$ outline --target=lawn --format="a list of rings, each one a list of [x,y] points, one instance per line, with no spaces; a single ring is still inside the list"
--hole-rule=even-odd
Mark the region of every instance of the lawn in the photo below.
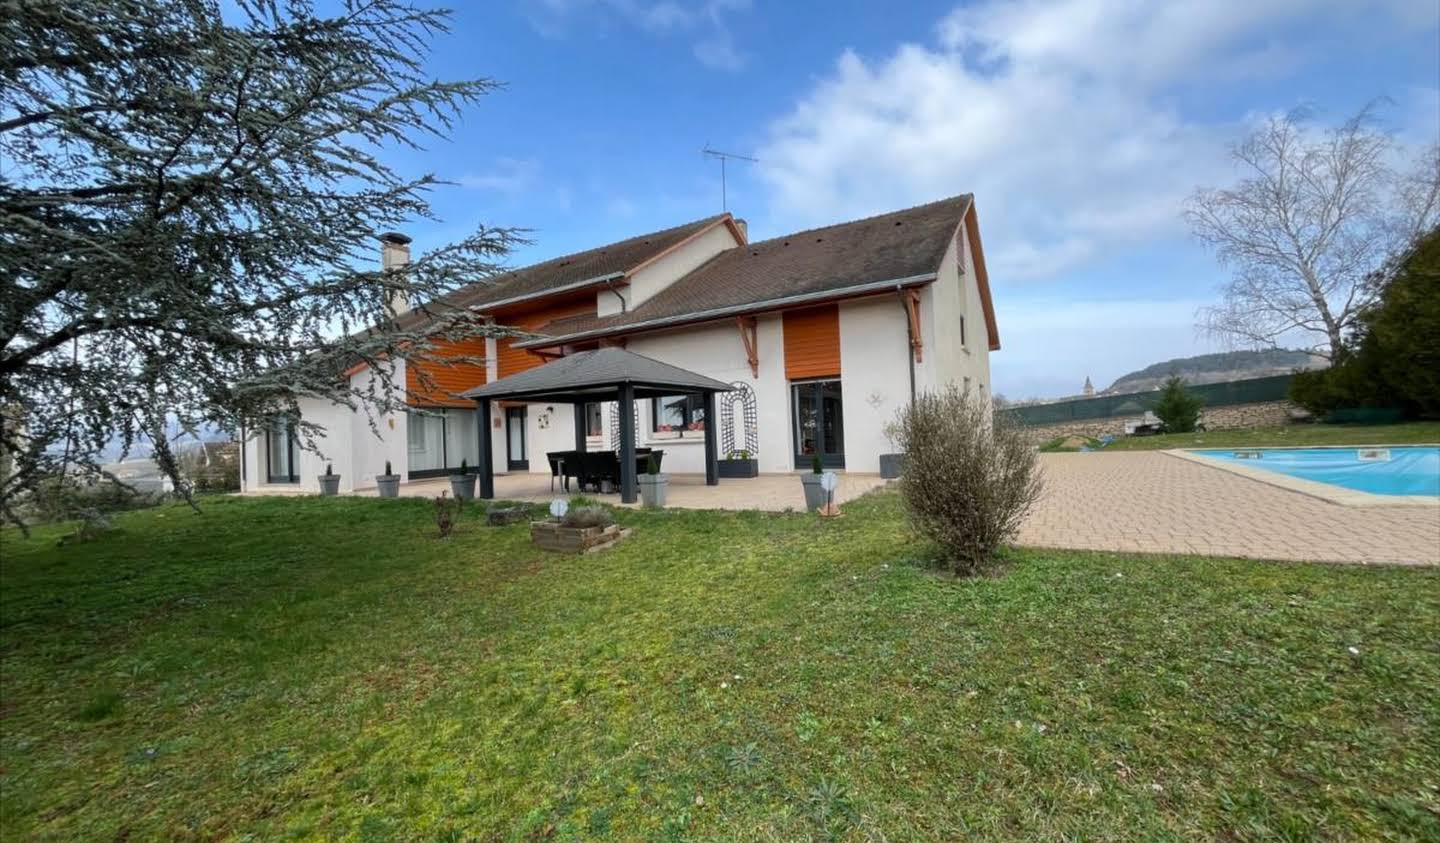
[[[427,501],[344,498],[224,499],[207,503],[203,516],[173,507],[120,515],[117,531],[89,544],[56,546],[57,529],[4,534],[0,586],[0,838],[56,840],[528,840],[1085,839],[1440,839],[1440,571],[1034,551],[1013,552],[1002,575],[957,582],[924,566],[931,550],[909,537],[891,493],[847,504],[845,517],[829,522],[794,514],[622,513],[635,535],[617,549],[582,558],[533,551],[525,527],[485,528],[472,510],[449,540],[436,539]]]
[[[1152,450],[1178,448],[1287,446],[1294,447],[1336,445],[1405,444],[1440,444],[1440,422],[1429,421],[1382,425],[1338,425],[1316,424],[1292,425],[1235,430],[1222,430],[1200,433],[1131,437],[1119,437],[1104,450]]]

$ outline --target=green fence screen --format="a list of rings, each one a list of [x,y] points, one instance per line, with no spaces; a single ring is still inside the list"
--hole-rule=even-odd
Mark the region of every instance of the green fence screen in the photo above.
[[[1153,407],[1159,395],[1159,390],[1146,392],[1099,396],[1045,404],[1017,407],[1010,411],[1018,420],[1027,425],[1038,426],[1101,418],[1139,416]],[[1273,376],[1193,386],[1188,389],[1203,398],[1206,408],[1280,400],[1287,397],[1293,374]]]

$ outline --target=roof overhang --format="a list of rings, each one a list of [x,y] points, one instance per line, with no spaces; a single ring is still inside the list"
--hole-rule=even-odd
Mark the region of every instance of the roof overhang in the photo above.
[[[549,298],[559,294],[607,285],[626,278],[627,272],[614,272],[522,295],[468,305],[470,310],[482,313],[505,307]]]
[[[975,270],[975,274],[988,336],[988,349],[994,351],[1001,347],[982,244],[979,232],[978,218],[973,200],[969,204],[962,221]]]
[[[829,290],[783,297],[652,319],[515,343],[516,348],[534,349],[694,324],[732,317],[759,313],[882,293],[904,288],[925,285],[935,281],[937,273],[932,272],[903,278],[872,282]]]

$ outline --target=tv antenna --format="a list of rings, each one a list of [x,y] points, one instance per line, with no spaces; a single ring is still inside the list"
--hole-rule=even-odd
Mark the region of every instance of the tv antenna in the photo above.
[[[717,158],[720,163],[722,186],[722,211],[728,211],[726,188],[726,163],[728,159],[741,160],[754,163],[759,159],[739,154],[729,153],[711,149],[708,144],[702,150],[702,156]]]

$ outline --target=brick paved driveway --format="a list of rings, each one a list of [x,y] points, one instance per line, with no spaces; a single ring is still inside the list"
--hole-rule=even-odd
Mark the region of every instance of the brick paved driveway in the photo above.
[[[1041,454],[1041,462],[1047,485],[1045,495],[1022,527],[1018,541],[1025,545],[1104,550],[1191,554],[1313,561],[1440,564],[1440,507],[1346,507],[1225,471],[1157,452]]]

